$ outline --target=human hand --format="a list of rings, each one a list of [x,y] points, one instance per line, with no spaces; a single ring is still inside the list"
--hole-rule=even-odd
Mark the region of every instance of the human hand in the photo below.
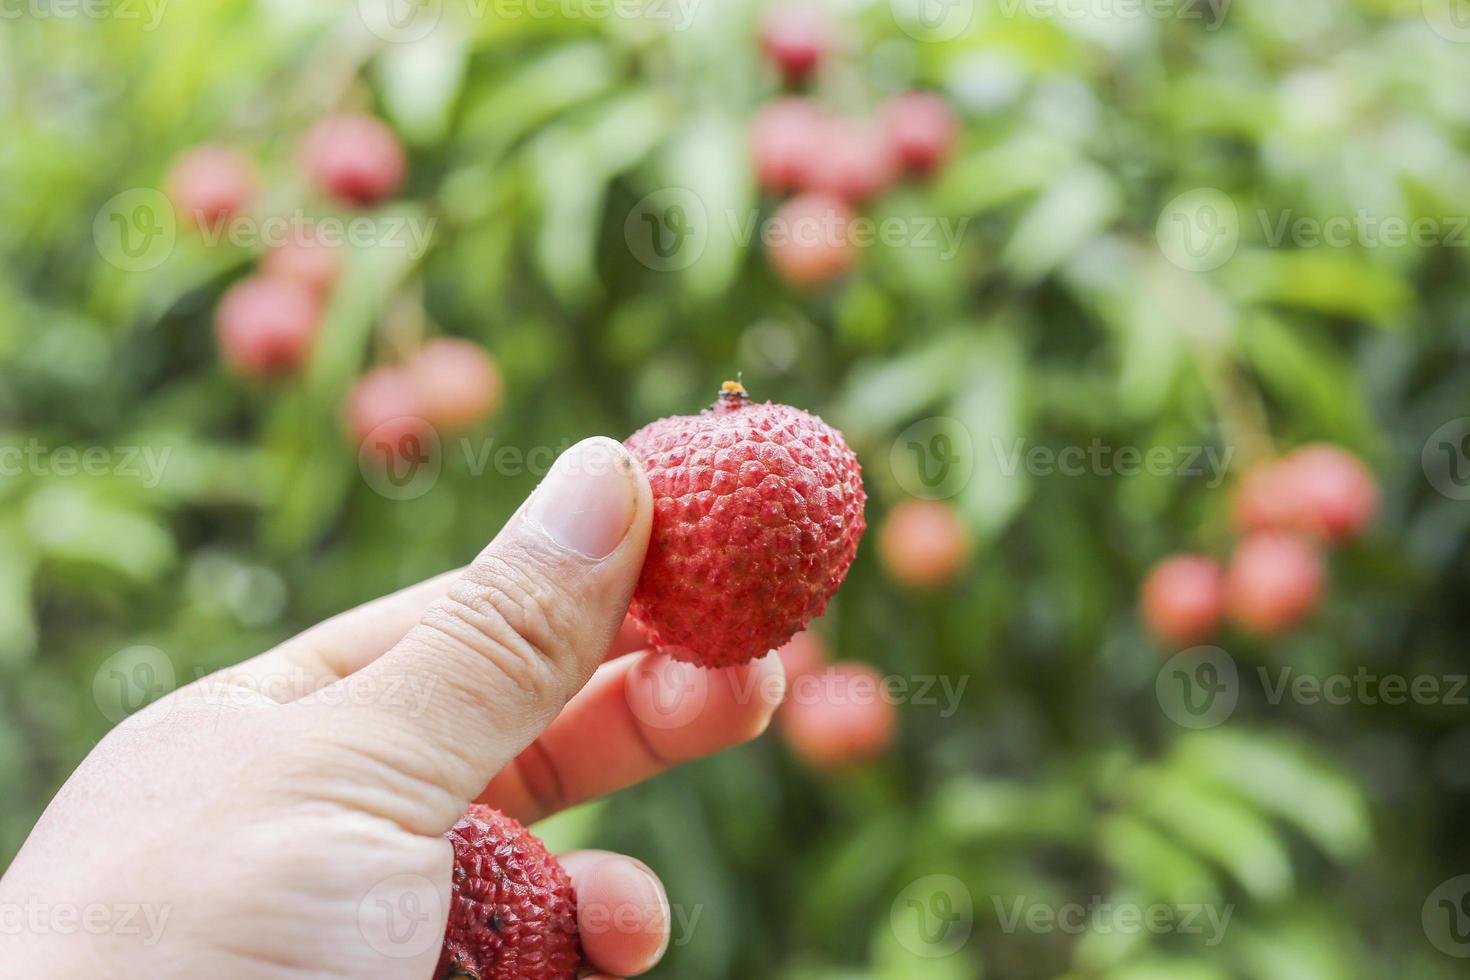
[[[15,976],[430,979],[446,923],[453,852],[443,836],[473,800],[490,804],[526,823],[760,734],[781,698],[785,678],[777,656],[725,671],[705,672],[652,651],[607,658],[643,562],[650,529],[651,495],[642,470],[616,441],[598,438],[574,445],[473,564],[340,615],[250,660],[182,688],[127,719],[98,744],[53,800],[0,884],[0,906],[42,910],[19,929],[0,933],[0,961],[21,967]],[[641,862],[604,852],[579,852],[560,858],[575,883],[586,962],[605,975],[635,975],[656,965],[668,942],[670,914],[663,886]],[[83,918],[93,908],[97,928],[60,929],[59,911]],[[699,703],[671,710],[694,692]]]

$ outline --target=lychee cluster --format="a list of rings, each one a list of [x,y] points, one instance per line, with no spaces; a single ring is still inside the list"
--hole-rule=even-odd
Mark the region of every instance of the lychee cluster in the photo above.
[[[322,326],[324,311],[344,268],[340,242],[319,233],[318,224],[297,223],[288,239],[272,244],[260,258],[255,273],[235,283],[224,294],[216,310],[215,327],[221,361],[235,374],[254,381],[298,374],[308,360]],[[450,433],[474,426],[498,409],[503,386],[499,369],[487,351],[465,339],[431,339],[391,363],[375,367],[353,385],[343,409],[346,432],[356,444],[375,432],[383,445],[399,446],[403,435],[429,427]],[[295,154],[296,168],[306,184],[332,205],[348,208],[370,207],[389,199],[401,188],[407,173],[407,153],[392,130],[380,120],[365,114],[341,113],[318,118],[302,135]],[[236,148],[208,143],[185,152],[175,161],[166,180],[170,199],[185,224],[201,231],[221,228],[250,208],[259,191],[255,165]]]
[[[753,165],[760,188],[774,195],[792,195],[779,208],[770,224],[769,259],[778,276],[794,286],[812,286],[832,281],[850,270],[858,255],[850,229],[857,216],[856,209],[878,197],[904,175],[924,178],[935,173],[950,156],[958,127],[950,105],[935,92],[911,91],[890,98],[875,115],[857,116],[836,113],[809,95],[787,94],[765,104],[751,120],[749,136]],[[800,87],[815,78],[837,49],[837,26],[816,6],[783,4],[770,7],[761,23],[761,48],[789,86]]]
[[[777,713],[777,728],[791,753],[809,767],[821,771],[842,770],[879,757],[890,748],[897,734],[897,709],[888,694],[883,675],[872,666],[857,661],[830,662],[826,645],[815,632],[805,631],[798,634],[779,650],[787,675],[787,696]]]
[[[929,590],[947,585],[960,576],[969,563],[973,548],[973,541],[969,528],[953,507],[937,501],[906,500],[892,508],[879,530],[877,544],[880,561],[887,574],[897,582],[912,589]]]
[[[1247,633],[1265,638],[1286,631],[1312,614],[1321,602],[1327,576],[1321,549],[1354,538],[1371,522],[1377,511],[1379,494],[1375,478],[1359,459],[1338,446],[1314,443],[1252,469],[1239,482],[1232,501],[1232,522],[1242,537],[1225,567],[1206,555],[1184,554],[1168,557],[1153,568],[1142,585],[1140,602],[1145,625],[1162,644],[1188,646],[1208,641],[1226,619]]]

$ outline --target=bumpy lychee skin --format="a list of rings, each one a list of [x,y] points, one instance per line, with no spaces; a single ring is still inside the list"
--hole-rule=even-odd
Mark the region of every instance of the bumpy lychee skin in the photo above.
[[[656,646],[668,648],[674,657],[708,667],[723,667],[751,661],[782,645],[822,611],[847,574],[865,527],[865,496],[859,463],[840,433],[815,416],[786,405],[752,402],[739,384],[727,383],[717,403],[699,415],[671,417],[650,424],[626,440],[626,447],[643,461],[654,496],[653,526],[647,557],[629,610]]]
[[[454,850],[451,905],[443,949],[435,976],[436,980],[574,980],[582,963],[575,899],[569,875],[524,826],[490,807],[473,805],[446,835]]]

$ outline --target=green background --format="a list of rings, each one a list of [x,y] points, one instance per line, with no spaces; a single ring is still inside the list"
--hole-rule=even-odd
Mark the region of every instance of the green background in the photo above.
[[[964,119],[955,160],[932,185],[899,187],[868,210],[874,217],[965,222],[959,252],[875,244],[840,285],[801,295],[775,281],[760,250],[711,216],[770,211],[746,167],[745,120],[777,87],[754,44],[754,5],[725,0],[660,5],[640,20],[603,5],[446,5],[441,23],[417,44],[385,43],[364,30],[355,4],[172,0],[156,21],[140,2],[70,17],[7,6],[0,36],[0,445],[169,451],[158,485],[124,471],[76,477],[38,466],[0,477],[0,855],[11,856],[58,785],[119,714],[111,673],[166,662],[178,684],[240,659],[331,613],[470,558],[536,483],[535,467],[481,466],[453,451],[429,493],[400,502],[373,491],[341,434],[337,407],[355,375],[423,324],[484,343],[506,373],[507,405],[472,441],[526,452],[696,409],[736,370],[754,394],[814,409],[846,433],[864,462],[872,525],[915,487],[890,453],[904,428],[935,416],[959,420],[975,469],[950,502],[974,529],[976,555],[960,582],[920,595],[886,580],[869,537],[839,598],[817,627],[837,653],[902,677],[966,681],[959,712],[902,704],[900,740],[886,759],[834,776],[804,771],[773,736],[541,826],[552,844],[620,847],[659,870],[684,921],[660,977],[1052,977],[1189,980],[1463,976],[1464,964],[1436,949],[1420,913],[1436,886],[1470,869],[1470,709],[1460,704],[1313,703],[1272,697],[1257,671],[1446,678],[1466,671],[1469,506],[1436,466],[1435,430],[1470,412],[1470,307],[1465,274],[1470,196],[1470,39],[1434,0],[1246,0],[1155,5],[962,2],[963,30],[926,29],[906,2],[847,5],[843,62],[821,80],[822,98],[856,112],[913,85],[944,90]],[[253,250],[180,236],[155,269],[119,268],[102,243],[114,194],[160,187],[169,159],[192,143],[223,139],[260,162],[269,209],[331,213],[298,185],[291,152],[303,127],[333,105],[373,110],[410,145],[410,185],[377,216],[435,222],[425,254],[385,244],[353,250],[310,371],[284,386],[245,386],[221,370],[212,344],[212,305],[249,268]],[[1227,633],[1220,642],[1239,669],[1239,704],[1225,723],[1193,731],[1172,721],[1155,687],[1167,657],[1140,630],[1134,593],[1149,564],[1179,548],[1228,551],[1227,482],[1183,472],[1055,474],[1002,465],[1009,447],[1208,447],[1240,464],[1269,438],[1281,447],[1328,439],[1363,455],[1383,482],[1383,514],[1366,538],[1332,557],[1330,598],[1309,625],[1268,644]],[[1204,904],[1233,913],[1224,935],[1006,927],[1016,900],[1058,911],[1073,903]],[[649,268],[625,225],[645,196],[672,186],[692,192],[709,218],[702,252],[676,272]],[[934,959],[896,898],[931,873],[957,876],[973,901],[973,934],[954,955]],[[1179,265],[1170,201],[1203,188],[1236,209],[1239,248],[1208,270]],[[1370,230],[1327,245],[1276,228],[1362,214]],[[1370,229],[1427,218],[1438,243],[1393,245]]]

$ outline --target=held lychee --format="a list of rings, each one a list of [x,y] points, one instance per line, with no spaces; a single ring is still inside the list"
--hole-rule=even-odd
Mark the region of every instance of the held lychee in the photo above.
[[[908,500],[894,507],[880,529],[878,543],[879,556],[884,568],[892,578],[904,585],[917,588],[933,588],[950,582],[962,572],[969,560],[972,544],[969,529],[953,508],[939,502]]]
[[[1307,541],[1293,535],[1274,532],[1257,532],[1244,539],[1238,546],[1227,568],[1225,584],[1226,609],[1233,622],[1248,632],[1262,636],[1269,636],[1287,630],[1312,613],[1320,602],[1325,575],[1320,555]]]
[[[846,273],[857,259],[858,251],[851,232],[855,215],[845,202],[829,195],[808,193],[793,198],[781,206],[771,220],[767,244],[768,256],[774,270],[782,280],[796,287],[811,287],[831,282]]]
[[[468,340],[444,337],[427,341],[410,360],[407,367],[420,391],[426,419],[440,429],[451,432],[472,427],[496,412],[501,400],[503,384],[498,367],[487,351]]]
[[[952,150],[957,128],[954,112],[943,98],[933,92],[915,91],[896,96],[886,104],[883,116],[891,144],[903,168],[914,175],[929,175],[943,165]]]
[[[865,496],[859,463],[840,433],[815,416],[786,405],[752,402],[741,385],[727,382],[716,404],[699,415],[662,418],[627,439],[627,447],[645,465],[654,498],[653,524],[647,557],[629,609],[656,646],[668,647],[676,658],[713,668],[751,661],[782,645],[822,611],[847,574],[865,527]]]
[[[302,139],[299,155],[302,168],[318,188],[341,201],[359,206],[377,203],[393,195],[403,182],[406,170],[405,153],[395,134],[380,120],[368,115],[345,114],[322,118],[311,126]]]
[[[1203,555],[1175,555],[1162,561],[1150,571],[1141,588],[1141,604],[1144,621],[1150,632],[1162,643],[1183,646],[1198,644],[1209,638],[1219,625],[1224,605],[1224,578],[1219,563]]]
[[[834,27],[824,11],[812,3],[786,2],[772,5],[762,18],[760,26],[760,43],[765,54],[788,80],[801,80],[817,68],[831,47]]]
[[[262,378],[288,374],[298,369],[308,355],[319,326],[320,304],[315,294],[297,282],[268,276],[256,276],[242,280],[231,287],[223,297],[216,312],[216,336],[222,361],[235,373],[250,378]]]
[[[182,154],[171,166],[166,180],[168,195],[181,220],[187,225],[198,227],[215,227],[247,208],[255,190],[255,173],[250,161],[238,151],[224,146],[208,144],[196,147]]]
[[[575,980],[582,963],[575,896],[569,876],[542,843],[521,824],[489,807],[473,805],[446,835],[454,850],[451,901],[445,938],[435,980]]]
[[[883,676],[871,667],[857,663],[837,663],[821,672],[808,674],[791,681],[789,693],[779,713],[779,730],[792,754],[812,768],[823,771],[840,769],[881,755],[892,744],[897,726],[896,709],[886,695]]]

